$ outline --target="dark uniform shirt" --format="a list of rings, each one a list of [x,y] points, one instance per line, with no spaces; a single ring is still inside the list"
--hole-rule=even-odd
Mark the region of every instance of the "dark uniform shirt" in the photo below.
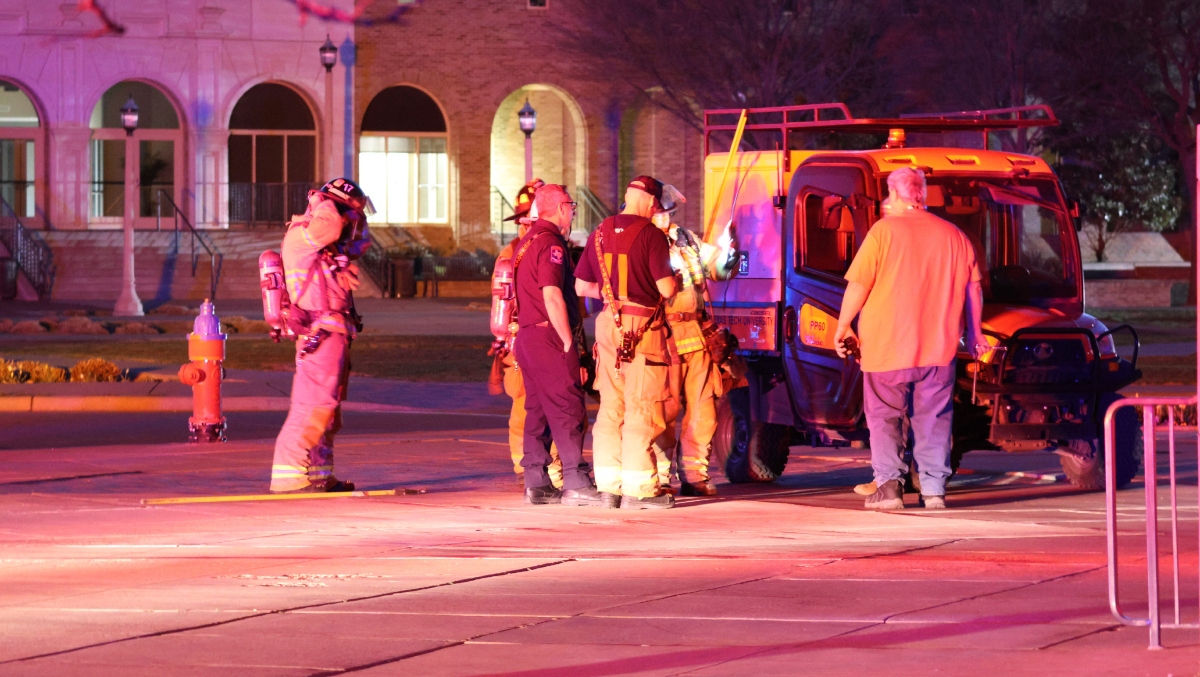
[[[665,234],[644,217],[626,214],[618,214],[604,220],[589,237],[575,275],[584,281],[604,284],[595,244],[597,234],[603,232],[603,249],[613,294],[616,299],[651,307],[658,305],[662,299],[655,280],[674,277],[674,273],[670,263],[670,248]]]
[[[567,243],[554,223],[540,219],[533,223],[526,235],[516,244],[514,257],[521,256],[515,275],[518,321],[520,327],[527,327],[549,321],[542,289],[546,287],[557,287],[562,290],[570,325],[573,331],[582,325],[578,301],[574,287],[575,280],[574,269],[567,248]]]

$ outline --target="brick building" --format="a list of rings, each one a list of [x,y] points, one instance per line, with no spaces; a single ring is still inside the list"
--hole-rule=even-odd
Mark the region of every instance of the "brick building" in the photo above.
[[[464,249],[487,248],[497,230],[498,217],[524,181],[524,138],[517,125],[517,111],[527,100],[537,112],[537,131],[532,135],[534,174],[547,181],[566,184],[575,194],[584,188],[610,209],[620,204],[624,184],[638,173],[653,173],[697,198],[688,202],[688,218],[699,219],[701,159],[700,135],[651,105],[623,80],[596,81],[584,65],[559,48],[559,29],[572,21],[576,0],[428,0],[414,8],[405,25],[382,25],[358,29],[358,60],[355,70],[356,109],[363,110],[392,87],[411,87],[433,100],[444,114],[449,166],[448,189],[449,213],[445,223],[409,225],[422,239],[445,247],[452,238]],[[404,108],[392,108],[396,128],[406,127]]]
[[[15,218],[49,245],[57,272],[54,298],[101,299],[115,297],[120,274],[114,253],[127,210],[137,231],[138,291],[145,298],[161,300],[204,295],[203,272],[175,261],[182,254],[173,230],[191,225],[225,256],[220,288],[225,296],[255,296],[253,257],[280,237],[277,227],[302,206],[306,191],[331,175],[355,175],[382,209],[372,225],[382,245],[422,244],[446,253],[459,249],[494,251],[513,226],[501,222],[524,179],[524,140],[515,113],[527,100],[539,113],[533,140],[534,175],[568,185],[584,205],[585,221],[619,205],[624,183],[636,173],[650,173],[677,184],[691,197],[683,220],[699,220],[700,135],[647,103],[646,98],[623,81],[598,81],[557,47],[556,28],[570,23],[574,0],[426,0],[414,6],[405,23],[359,27],[301,19],[287,0],[126,0],[104,4],[126,31],[123,35],[97,35],[100,21],[71,2],[45,5],[28,0],[9,0],[0,9],[0,169],[0,259],[20,248],[4,238]],[[328,34],[338,49],[338,64],[327,75],[317,55]],[[141,119],[131,137],[121,127],[120,110],[132,97]],[[349,10],[352,0],[328,3]],[[32,270],[21,275],[27,292]],[[372,10],[390,11],[391,0]]]

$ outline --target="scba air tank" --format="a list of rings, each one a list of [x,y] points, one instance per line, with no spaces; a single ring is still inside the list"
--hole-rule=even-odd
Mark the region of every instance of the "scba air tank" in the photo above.
[[[491,332],[496,339],[503,340],[509,336],[515,300],[514,271],[512,258],[501,258],[496,260],[491,288],[492,302],[490,322]]]
[[[276,331],[284,331],[283,318],[284,306],[287,301],[287,294],[284,275],[283,264],[280,254],[272,250],[267,250],[260,255],[259,262],[260,286],[263,306],[264,320]]]

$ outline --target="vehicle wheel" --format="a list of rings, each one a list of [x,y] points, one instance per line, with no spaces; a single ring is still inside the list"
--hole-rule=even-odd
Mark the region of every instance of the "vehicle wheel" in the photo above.
[[[753,481],[749,473],[749,455],[751,423],[749,413],[749,397],[748,388],[735,388],[717,401],[717,426],[712,442],[712,462],[722,469],[728,481],[732,483],[745,483]]]
[[[1059,454],[1061,465],[1068,481],[1078,488],[1086,490],[1095,490],[1104,488],[1104,465],[1102,455],[1098,450],[1097,440],[1070,440],[1064,452]]]
[[[1105,463],[1100,439],[1088,440],[1071,440],[1067,448],[1068,454],[1060,454],[1061,465],[1069,481],[1078,488],[1089,490],[1099,490],[1105,488]],[[1117,413],[1116,428],[1114,440],[1115,452],[1116,487],[1121,490],[1130,484],[1140,468],[1143,453],[1141,428],[1137,410],[1126,408]]]
[[[765,423],[753,423],[751,430],[749,449],[749,475],[752,480],[758,482],[770,482],[782,475],[787,463],[790,450],[791,431],[788,426]]]
[[[1142,465],[1144,451],[1143,444],[1143,433],[1138,409],[1132,408],[1123,408],[1116,413],[1116,427],[1114,436],[1116,476],[1116,487],[1121,490],[1130,484]],[[1103,400],[1106,412],[1107,406],[1121,398],[1114,396]]]

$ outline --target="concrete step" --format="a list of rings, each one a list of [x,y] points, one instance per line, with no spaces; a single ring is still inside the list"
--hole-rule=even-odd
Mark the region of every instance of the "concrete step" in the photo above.
[[[123,234],[119,231],[42,231],[42,235],[53,251],[56,275],[52,298],[56,300],[89,300],[115,298],[121,289]],[[135,284],[140,298],[147,303],[161,303],[172,300],[201,300],[210,296],[211,263],[207,254],[197,245],[198,260],[193,274],[192,241],[188,235],[182,233],[177,240],[174,231],[140,231],[135,234]],[[285,233],[282,229],[254,231],[203,231],[223,256],[216,294],[219,299],[250,299],[259,297],[258,258],[265,249],[278,249]],[[362,297],[379,296],[379,290],[367,280],[358,295]]]
[[[54,253],[56,276],[53,298],[57,300],[87,300],[115,297],[121,288],[123,235],[120,231],[46,231],[42,234]],[[196,246],[198,257],[193,274],[192,240],[183,233],[177,239],[174,232],[139,232],[135,233],[135,276],[137,292],[144,302],[164,302],[170,300],[199,300],[210,296],[211,262],[202,247]],[[282,231],[263,231],[253,232],[209,231],[205,233],[223,256],[217,290],[217,298],[257,298],[259,294],[257,260],[263,250],[278,247],[283,235]]]

